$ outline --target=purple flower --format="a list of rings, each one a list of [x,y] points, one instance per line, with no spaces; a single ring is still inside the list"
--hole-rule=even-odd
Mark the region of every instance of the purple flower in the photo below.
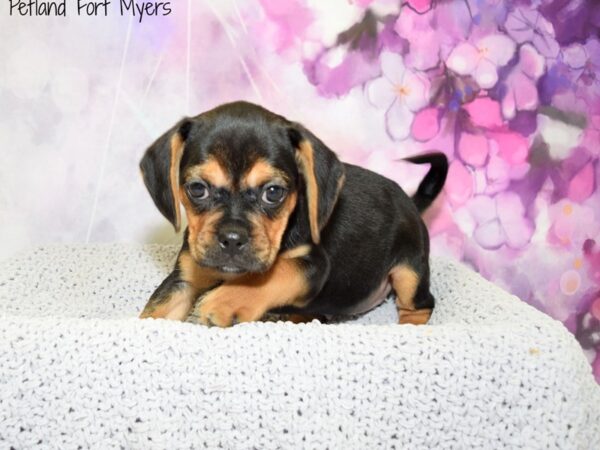
[[[600,80],[600,41],[595,37],[591,37],[586,41],[585,46],[577,43],[568,47],[563,50],[563,60],[572,70],[574,74],[574,82],[580,82],[585,86],[590,86],[593,84],[598,84]]]
[[[523,204],[517,194],[508,191],[500,193],[493,197],[479,195],[472,198],[466,206],[473,220],[473,236],[475,240],[484,249],[495,249],[505,245],[513,249],[521,249],[529,243],[534,230],[534,226],[531,220],[526,217]]]
[[[546,62],[543,56],[538,53],[535,48],[528,44],[524,44],[519,51],[519,61],[508,76],[506,80],[506,92],[502,100],[502,109],[504,117],[510,119],[514,118],[517,111],[531,111],[536,109],[538,105],[538,99],[537,80],[541,77],[545,70],[545,66]]]
[[[366,86],[367,96],[371,104],[381,109],[385,109],[386,129],[391,138],[395,140],[403,140],[409,136],[414,114],[429,103],[430,85],[429,80],[421,74],[405,67],[403,59],[400,55],[385,51],[381,55],[381,62],[382,76],[372,81]]]
[[[522,43],[529,42],[537,49],[540,54],[547,58],[557,58],[560,48],[554,37],[554,29],[551,22],[547,21],[537,10],[522,7],[518,7],[508,15],[505,25],[508,34],[518,43]]]
[[[600,42],[598,38],[592,36],[584,44],[576,43],[562,49],[560,57],[556,63],[550,67],[547,74],[541,79],[540,88],[540,96],[544,104],[550,104],[554,107],[564,110],[589,115],[599,110],[600,100]]]

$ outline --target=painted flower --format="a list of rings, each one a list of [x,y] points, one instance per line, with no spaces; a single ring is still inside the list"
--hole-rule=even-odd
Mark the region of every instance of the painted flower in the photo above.
[[[569,181],[567,195],[569,199],[575,202],[580,203],[584,201],[591,196],[594,191],[595,185],[594,163],[590,161],[577,172]]]
[[[554,27],[551,22],[545,19],[537,10],[523,7],[517,7],[509,14],[505,23],[505,27],[509,35],[518,43],[531,43],[544,58],[556,58],[561,48],[555,39]]]
[[[458,146],[458,153],[463,161],[473,167],[481,167],[486,163],[489,152],[489,141],[483,133],[474,134],[465,132],[460,134]]]
[[[453,71],[461,75],[472,75],[475,80],[482,89],[489,89],[495,86],[498,80],[498,68],[507,64],[513,56],[515,51],[515,44],[513,40],[507,36],[502,34],[490,35],[478,40],[473,44],[469,42],[464,42],[455,47],[448,57],[446,61],[447,66]]]
[[[466,167],[459,159],[455,159],[449,166],[447,180],[445,184],[444,190],[449,201],[455,208],[460,206],[467,202],[472,197],[474,190],[474,184],[473,172]]]
[[[488,129],[495,129],[503,126],[503,119],[500,110],[500,104],[496,101],[486,96],[476,98],[472,101],[463,105],[463,109],[468,113],[471,123],[476,126]]]
[[[422,14],[430,10],[432,6],[432,0],[407,0],[407,3],[411,9],[415,11],[420,14]]]
[[[408,41],[410,50],[405,59],[406,65],[418,70],[426,70],[434,67],[439,63],[441,39],[439,38],[438,31],[431,25],[435,18],[435,14],[431,12],[423,14],[410,8],[402,10],[394,26],[394,30],[402,37]]]
[[[549,206],[548,213],[551,225],[547,237],[548,241],[555,245],[568,248],[578,244],[582,245],[587,239],[591,239],[598,230],[599,225],[595,217],[594,210],[588,206],[576,204],[566,199]]]
[[[562,160],[560,164],[556,164],[549,161],[549,166],[545,172],[552,185],[552,193],[551,200],[553,203],[563,199],[568,199],[575,203],[582,203],[588,199],[593,193],[595,189],[595,180],[596,176],[594,166],[594,158],[586,148],[582,146],[577,146],[568,157]]]
[[[508,76],[506,80],[506,92],[502,100],[502,109],[504,117],[511,119],[515,117],[517,111],[531,111],[537,109],[539,101],[538,95],[537,84],[538,79],[542,76],[545,70],[545,60],[543,56],[539,54],[533,46],[526,44],[519,49],[519,61]]]
[[[366,87],[367,96],[370,103],[378,108],[386,110],[385,115],[386,130],[391,138],[395,140],[403,140],[409,136],[415,113],[428,104],[430,92],[430,84],[428,79],[421,74],[405,67],[403,60],[400,55],[384,51],[381,55],[381,64],[382,76],[370,82]]]
[[[522,179],[529,171],[528,157],[530,144],[528,138],[507,128],[503,120],[498,102],[486,96],[481,96],[464,105],[462,109],[468,113],[468,120],[457,140],[457,153],[460,158],[473,169],[473,174],[475,182],[474,193],[479,194],[486,194],[491,195],[506,190],[513,180]]]
[[[584,45],[577,43],[563,50],[563,59],[565,64],[569,66],[573,72],[573,83],[576,88],[594,88],[594,94],[600,94],[600,40],[595,37],[590,37]]]
[[[408,42],[409,51],[405,56],[405,65],[418,70],[426,70],[437,66],[440,60],[445,58],[458,42],[464,41],[468,36],[470,25],[468,10],[463,2],[448,2],[436,4],[435,8],[431,8],[431,1],[417,1],[408,3],[408,8],[403,8],[394,25],[395,32]]]
[[[472,234],[475,241],[484,249],[497,249],[505,245],[512,249],[521,249],[528,244],[533,234],[534,228],[533,222],[526,217],[524,205],[518,195],[512,192],[503,192],[494,196],[480,195],[474,196],[458,213],[458,217],[462,222],[463,231],[468,234]]]
[[[495,141],[491,140],[492,148],[491,154],[488,162],[485,168],[481,169],[485,176],[481,176],[482,182],[480,183],[481,188],[477,191],[490,195],[507,190],[513,181],[518,180],[522,180],[528,173],[530,169],[530,165],[526,162],[518,163],[509,163],[500,155],[494,147]]]
[[[596,37],[590,37],[584,44],[576,43],[562,49],[559,60],[549,68],[548,72],[540,81],[540,96],[545,104],[550,104],[556,108],[585,115],[598,114],[600,107],[600,40]]]
[[[427,142],[434,138],[438,133],[440,129],[440,118],[441,114],[440,109],[433,107],[423,109],[416,114],[413,121],[410,134],[416,140],[422,142]]]

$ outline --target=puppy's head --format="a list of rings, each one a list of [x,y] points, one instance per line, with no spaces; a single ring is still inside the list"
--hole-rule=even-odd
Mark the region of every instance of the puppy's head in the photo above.
[[[191,254],[198,264],[225,274],[238,274],[266,271],[276,259],[286,229],[296,227],[296,241],[301,240],[304,232],[308,240],[319,243],[321,231],[333,210],[344,176],[343,166],[332,151],[304,127],[250,103],[238,102],[224,105],[193,118],[182,120],[157,140],[146,152],[140,164],[145,183],[158,209],[178,230],[181,222],[180,203],[184,206],[188,221],[187,238]]]

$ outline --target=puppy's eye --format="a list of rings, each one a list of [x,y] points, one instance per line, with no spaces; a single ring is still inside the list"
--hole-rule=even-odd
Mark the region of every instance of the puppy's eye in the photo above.
[[[209,194],[209,190],[207,185],[203,182],[199,181],[195,181],[187,185],[187,189],[188,193],[192,199],[197,200],[202,200],[208,198]]]
[[[278,185],[269,185],[264,188],[261,199],[265,203],[268,205],[274,205],[280,203],[284,198],[287,190],[283,187]]]

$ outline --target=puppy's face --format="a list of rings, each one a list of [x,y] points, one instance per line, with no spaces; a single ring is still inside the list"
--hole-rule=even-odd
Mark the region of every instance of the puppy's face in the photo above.
[[[188,221],[187,241],[191,255],[199,265],[227,275],[266,271],[273,263],[278,255],[283,237],[299,201],[305,203],[306,219],[313,241],[318,241],[320,230],[331,212],[343,177],[343,167],[332,152],[326,149],[315,152],[314,147],[291,122],[255,105],[239,102],[222,106],[192,119],[186,119],[167,132],[147,151],[140,165],[147,187],[160,211],[178,228],[180,222],[179,203],[183,205]]]
[[[181,164],[180,175],[180,197],[188,219],[188,241],[191,254],[200,265],[210,267],[225,273],[262,272],[269,268],[276,258],[289,218],[296,206],[297,196],[296,188],[298,175],[293,150],[285,135],[269,124],[258,127],[243,126],[239,121],[224,124],[207,122],[197,130],[191,130]]]

